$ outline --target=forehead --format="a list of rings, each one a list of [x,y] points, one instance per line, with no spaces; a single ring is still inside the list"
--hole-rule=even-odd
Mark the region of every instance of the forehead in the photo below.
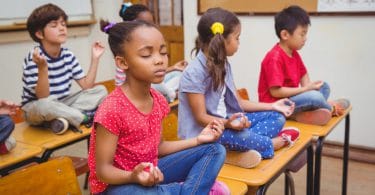
[[[130,38],[129,44],[132,44],[132,47],[141,47],[155,45],[159,46],[165,43],[163,35],[161,34],[159,30],[154,27],[143,26],[134,30],[131,35],[131,40]]]

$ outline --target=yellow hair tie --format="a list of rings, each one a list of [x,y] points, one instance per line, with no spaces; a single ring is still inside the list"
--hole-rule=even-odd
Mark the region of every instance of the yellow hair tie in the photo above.
[[[224,30],[224,26],[223,24],[219,22],[216,22],[211,25],[211,30],[214,35],[218,34],[216,33],[223,34]]]

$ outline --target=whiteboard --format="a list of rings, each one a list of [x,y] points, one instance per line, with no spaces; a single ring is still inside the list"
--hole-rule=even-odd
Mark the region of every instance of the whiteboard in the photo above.
[[[371,12],[375,11],[375,0],[318,0],[318,11],[323,12],[340,12],[338,11],[347,12]]]
[[[68,16],[68,20],[71,21],[88,20],[92,19],[92,12],[93,14],[92,4],[91,0],[1,0],[0,13],[0,25],[13,25],[19,23],[25,23],[28,17],[34,9],[44,4],[50,3],[54,4],[58,6],[65,11]]]

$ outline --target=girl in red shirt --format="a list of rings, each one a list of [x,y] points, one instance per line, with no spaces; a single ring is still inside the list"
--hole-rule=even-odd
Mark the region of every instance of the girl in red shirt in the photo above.
[[[101,29],[109,35],[108,40],[117,67],[125,70],[127,81],[109,94],[99,107],[94,118],[94,126],[91,136],[89,153],[90,181],[91,192],[97,194],[208,194],[215,181],[217,175],[223,164],[225,157],[225,150],[223,146],[214,142],[221,136],[224,126],[222,122],[215,120],[208,124],[197,137],[179,141],[161,141],[161,121],[169,113],[169,107],[164,97],[151,87],[151,83],[159,83],[163,81],[168,63],[166,44],[162,35],[155,25],[140,21],[125,22],[114,24],[101,21]]]

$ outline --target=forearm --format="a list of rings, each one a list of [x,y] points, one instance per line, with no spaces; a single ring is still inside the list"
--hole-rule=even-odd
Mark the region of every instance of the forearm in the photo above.
[[[159,156],[162,157],[176,152],[180,151],[200,145],[199,144],[197,140],[197,136],[193,138],[183,140],[175,141],[162,141],[159,145]]]
[[[82,87],[84,89],[92,88],[94,86],[96,78],[98,66],[98,59],[92,59],[91,65],[88,71],[87,75],[84,80],[84,85],[80,87]]]
[[[308,88],[306,87],[280,87],[276,88],[271,88],[270,91],[271,95],[276,98],[289,98],[289,97],[297,95],[304,92],[308,91]]]
[[[249,112],[262,111],[273,110],[272,104],[268,103],[254,102],[246,100],[240,100],[240,104],[242,108],[244,111]]]
[[[49,96],[50,94],[49,86],[48,73],[48,69],[39,69],[38,72],[38,79],[35,88],[36,97],[39,99],[41,98],[45,98]]]
[[[97,165],[97,170],[96,170],[98,178],[102,181],[108,184],[116,185],[120,184],[135,183],[132,178],[131,176],[131,172],[123,170],[117,168],[112,165],[108,164],[109,165]]]

